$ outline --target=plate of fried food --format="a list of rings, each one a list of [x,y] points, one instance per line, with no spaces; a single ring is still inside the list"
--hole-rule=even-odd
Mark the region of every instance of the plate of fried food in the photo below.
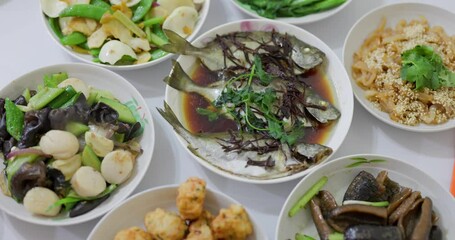
[[[455,231],[452,226],[455,219],[455,201],[450,192],[424,172],[407,163],[403,160],[382,155],[368,154],[359,154],[339,158],[331,161],[310,174],[299,182],[287,199],[281,211],[276,230],[276,239],[335,239],[367,239],[371,236],[378,240],[422,239],[455,239]]]
[[[344,140],[351,123],[353,112],[353,100],[352,89],[345,70],[338,58],[327,45],[315,36],[291,24],[276,21],[252,19],[228,23],[217,27],[207,32],[191,43],[171,32],[167,32],[171,43],[161,46],[165,51],[182,54],[173,64],[170,74],[164,79],[167,84],[164,106],[158,110],[161,115],[174,129],[183,147],[202,165],[223,176],[244,182],[266,184],[282,182],[301,177],[309,172],[313,167],[323,163],[336,151]]]
[[[356,99],[373,115],[382,121],[392,126],[409,131],[422,132],[430,132],[443,131],[455,127],[455,43],[453,21],[455,21],[455,14],[445,9],[432,5],[420,3],[397,3],[380,7],[364,15],[350,30],[344,44],[343,57],[344,65],[350,77]]]
[[[195,177],[191,177],[179,185],[169,185],[146,190],[131,197],[101,219],[87,238],[91,240],[102,239],[113,239],[117,240],[130,239],[176,239],[231,239],[260,240],[268,238],[245,208],[241,204],[225,194],[207,188],[205,180]]]

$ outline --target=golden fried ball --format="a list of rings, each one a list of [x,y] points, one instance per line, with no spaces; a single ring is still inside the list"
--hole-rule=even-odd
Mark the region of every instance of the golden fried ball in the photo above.
[[[211,226],[215,239],[221,239],[242,240],[247,238],[253,232],[253,228],[247,213],[244,208],[240,205],[232,205],[227,209],[221,209],[220,212],[211,223]]]
[[[204,210],[200,217],[195,221],[190,224],[189,229],[189,233],[187,236],[186,240],[212,240],[214,239],[213,234],[209,225],[209,224],[213,219],[213,215],[209,212],[205,210]]]
[[[158,208],[153,211],[147,213],[144,220],[147,231],[151,234],[154,239],[179,240],[184,238],[185,233],[187,229],[185,222],[181,217],[174,213]]]
[[[203,180],[196,177],[191,177],[185,182],[181,184],[178,189],[177,202],[177,207],[181,216],[185,219],[192,220],[197,219],[201,214],[203,210],[203,206],[206,192],[206,182]]]
[[[152,235],[138,227],[130,227],[132,228],[125,229],[120,231],[115,235],[114,240],[152,240]]]

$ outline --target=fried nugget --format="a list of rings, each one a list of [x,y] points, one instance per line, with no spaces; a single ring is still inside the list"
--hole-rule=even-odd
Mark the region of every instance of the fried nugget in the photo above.
[[[152,235],[142,229],[138,227],[131,227],[127,229],[125,229],[120,231],[115,235],[114,240],[152,240]]]
[[[202,214],[203,208],[206,192],[206,182],[203,180],[196,177],[191,177],[185,182],[181,184],[178,189],[177,202],[176,204],[180,214],[184,219],[191,220],[197,219]]]
[[[187,225],[185,224],[185,220],[176,214],[162,209],[158,208],[153,211],[147,213],[144,220],[147,231],[151,234],[154,239],[179,240],[183,239],[185,235],[187,229]]]
[[[240,205],[232,205],[226,209],[221,209],[218,215],[214,219],[211,223],[211,228],[213,232],[215,239],[236,240],[243,240],[247,238],[253,232],[253,228],[247,213],[244,208]]]

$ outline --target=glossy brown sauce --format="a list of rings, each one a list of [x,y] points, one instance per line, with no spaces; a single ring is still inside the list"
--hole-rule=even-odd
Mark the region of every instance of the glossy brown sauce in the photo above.
[[[198,114],[196,110],[198,107],[203,108],[207,108],[210,104],[205,99],[205,98],[196,93],[184,94],[183,101],[184,116],[188,130],[194,133],[210,132],[210,133],[226,131],[230,129],[234,130],[238,129],[236,124],[234,121],[224,118],[220,118],[214,121],[209,121],[207,117]],[[309,85],[319,94],[325,99],[329,100],[332,104],[334,97],[330,83],[326,76],[322,70],[317,69],[307,72],[304,76],[305,82]],[[207,85],[216,81],[217,81],[217,75],[209,70],[201,64],[196,64],[193,68],[190,74],[194,82],[200,85]],[[316,128],[307,128],[305,131],[304,141],[308,143],[323,143],[329,135],[331,127],[332,126],[329,125]]]

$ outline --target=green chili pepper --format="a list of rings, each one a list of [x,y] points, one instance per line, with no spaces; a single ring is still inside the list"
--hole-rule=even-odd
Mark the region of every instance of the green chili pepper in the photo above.
[[[97,6],[103,8],[107,10],[110,10],[111,7],[110,4],[109,4],[102,0],[91,0],[90,3],[92,5]]]
[[[87,38],[83,33],[79,32],[74,32],[61,38],[60,41],[63,45],[76,45],[84,43],[87,41]]]
[[[137,22],[143,18],[149,11],[152,5],[153,1],[154,0],[141,0],[136,9],[134,12],[132,19],[133,22]]]
[[[60,12],[59,17],[82,17],[94,19],[98,21],[100,21],[100,20],[104,14],[109,10],[107,9],[99,6],[87,4],[75,4],[77,5],[72,5],[66,8]]]
[[[8,98],[6,98],[5,101],[5,105],[4,105],[6,117],[6,128],[8,133],[18,141],[20,140],[22,133],[24,125],[24,113]]]
[[[60,39],[64,36],[61,30],[58,22],[58,18],[50,18],[48,19],[49,25],[52,30],[57,36]]]

